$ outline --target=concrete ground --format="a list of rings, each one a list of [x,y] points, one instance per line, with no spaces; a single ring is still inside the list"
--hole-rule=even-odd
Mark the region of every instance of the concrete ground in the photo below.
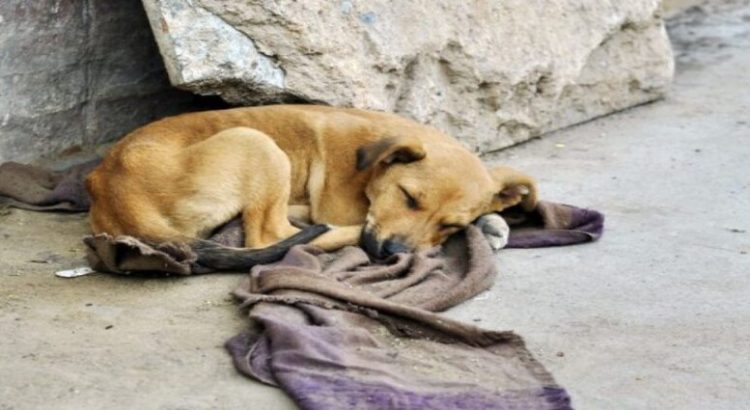
[[[663,101],[590,122],[494,155],[487,160],[507,162],[539,177],[544,198],[600,209],[608,215],[605,237],[598,243],[565,248],[503,251],[498,256],[501,276],[492,290],[448,312],[449,316],[494,329],[512,329],[524,336],[531,350],[572,394],[574,406],[584,409],[744,409],[750,400],[750,62],[750,2],[743,0],[709,10],[692,9],[670,23],[677,56],[677,74],[672,93]],[[276,409],[293,408],[293,404],[277,390],[238,376],[221,346],[226,338],[242,330],[246,322],[228,295],[240,276],[227,274],[171,279],[149,279],[96,275],[68,280],[53,277],[54,270],[83,265],[80,237],[86,233],[85,216],[0,210],[0,409],[178,409],[233,408]]]

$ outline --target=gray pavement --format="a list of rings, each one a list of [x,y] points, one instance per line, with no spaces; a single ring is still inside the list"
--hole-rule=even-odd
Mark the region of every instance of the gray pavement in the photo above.
[[[694,8],[670,24],[677,57],[677,74],[672,92],[665,100],[602,118],[487,157],[488,162],[506,162],[538,177],[544,198],[594,208],[607,214],[606,234],[599,243],[565,248],[503,251],[497,256],[501,274],[493,289],[452,310],[446,315],[493,329],[512,329],[524,336],[531,350],[572,394],[574,406],[581,409],[745,409],[750,401],[750,3],[744,0],[709,9],[705,14]],[[229,408],[274,409],[294,408],[281,392],[243,378],[235,372],[221,346],[226,338],[243,329],[245,321],[227,294],[240,278],[229,273],[177,279],[134,279],[100,274],[68,281],[53,277],[54,270],[81,265],[82,248],[78,239],[87,231],[84,216],[0,210],[0,409],[188,409]]]

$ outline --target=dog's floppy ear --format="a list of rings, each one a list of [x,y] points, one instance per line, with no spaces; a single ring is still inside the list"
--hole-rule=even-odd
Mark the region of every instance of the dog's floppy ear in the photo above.
[[[494,211],[499,211],[520,204],[525,211],[530,211],[534,209],[538,201],[538,190],[537,185],[533,178],[509,167],[500,166],[491,169],[490,174],[495,183],[496,192],[492,202],[492,207]]]
[[[387,137],[382,139],[359,147],[356,153],[357,157],[356,167],[359,172],[369,168],[376,164],[406,163],[420,160],[425,157],[425,151],[421,141],[414,137]]]

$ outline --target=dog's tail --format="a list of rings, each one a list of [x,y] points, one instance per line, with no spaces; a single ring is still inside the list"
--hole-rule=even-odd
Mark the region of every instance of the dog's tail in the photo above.
[[[280,260],[290,248],[296,245],[307,243],[331,229],[328,225],[312,225],[305,228],[296,234],[282,241],[268,247],[260,249],[237,248],[229,247],[210,241],[200,239],[192,243],[191,247],[198,257],[197,262],[201,265],[218,270],[246,270],[255,265],[274,262]]]

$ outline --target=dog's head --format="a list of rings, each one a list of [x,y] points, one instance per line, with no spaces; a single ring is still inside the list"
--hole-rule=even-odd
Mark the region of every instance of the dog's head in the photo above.
[[[505,166],[488,170],[477,156],[453,143],[439,142],[424,144],[416,137],[394,137],[383,139],[360,147],[357,152],[357,170],[372,170],[372,175],[365,192],[370,204],[361,242],[366,251],[375,257],[385,257],[395,253],[429,248],[442,243],[449,236],[464,228],[483,214],[504,209],[519,204],[529,211],[537,204],[537,190],[535,182],[528,176]]]

